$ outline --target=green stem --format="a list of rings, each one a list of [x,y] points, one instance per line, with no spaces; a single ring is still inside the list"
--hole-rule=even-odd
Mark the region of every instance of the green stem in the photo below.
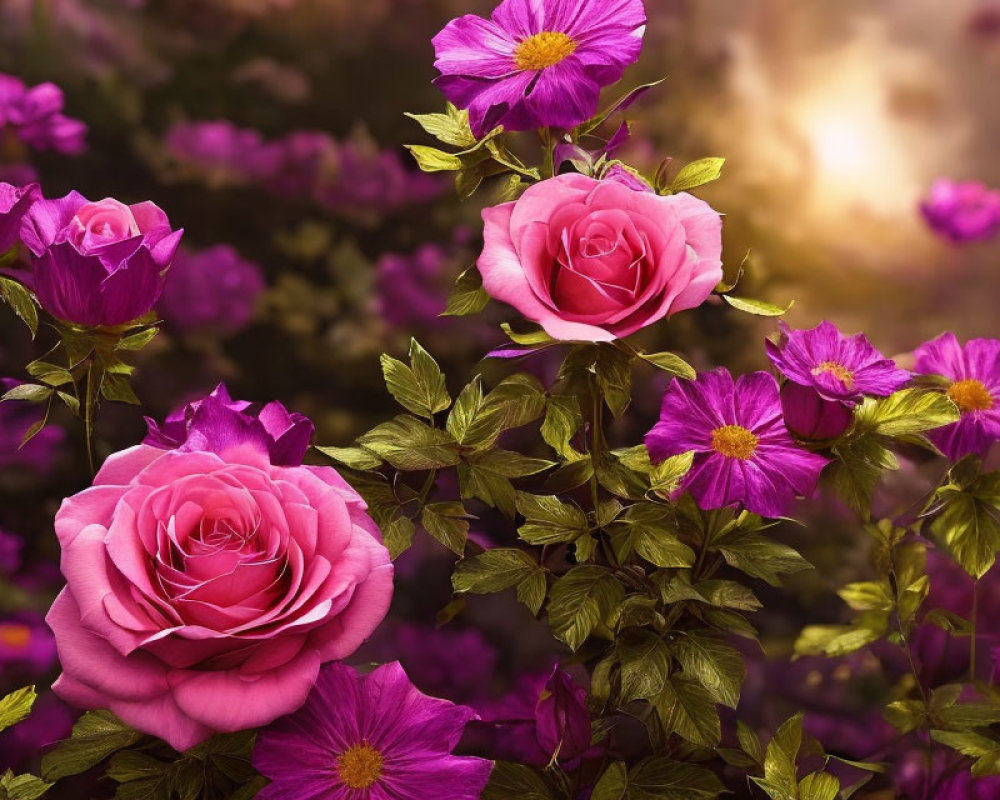
[[[603,400],[595,381],[591,381],[592,409],[592,437],[590,453],[593,472],[590,482],[593,507],[597,510],[600,502],[599,497],[599,481],[598,474],[604,438],[603,433]]]
[[[98,390],[98,377],[95,359],[91,358],[87,364],[84,412],[85,433],[88,461],[92,475],[96,475],[96,468],[94,438],[94,419]]]
[[[978,599],[979,579],[974,582],[973,589],[973,598],[971,615],[970,658],[970,666],[969,670],[970,678],[970,682],[974,682],[976,678],[977,633]]]
[[[538,131],[542,141],[544,154],[543,163],[541,173],[543,179],[553,177],[555,172],[554,155],[554,144],[550,128],[542,128]]]

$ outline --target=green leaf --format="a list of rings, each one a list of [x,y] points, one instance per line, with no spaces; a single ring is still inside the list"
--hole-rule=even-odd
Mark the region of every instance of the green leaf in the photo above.
[[[548,584],[545,572],[539,569],[520,582],[517,586],[517,599],[526,605],[533,615],[538,615],[545,600]]]
[[[489,302],[490,298],[483,288],[481,275],[475,265],[460,273],[448,297],[446,310],[440,316],[466,316],[476,314],[485,309]]]
[[[764,763],[764,780],[766,784],[780,791],[784,796],[793,800],[797,795],[796,758],[802,742],[802,714],[797,714],[782,724],[766,748]]]
[[[707,602],[717,607],[752,612],[760,609],[762,605],[751,589],[737,582],[728,580],[705,580],[698,583],[695,589]]]
[[[37,696],[34,686],[28,686],[10,693],[0,699],[0,732],[27,718],[31,711]]]
[[[795,643],[795,652],[800,655],[814,655],[825,654],[832,657],[846,655],[882,638],[885,634],[884,621],[882,626],[822,625],[812,625],[804,628]]]
[[[545,419],[541,427],[541,434],[546,443],[562,457],[572,461],[583,457],[581,453],[571,446],[571,441],[583,424],[583,419],[578,399],[575,395],[555,395],[548,398]]]
[[[977,579],[981,578],[994,564],[997,552],[1000,548],[1000,524],[994,507],[980,501],[975,495],[965,491],[953,491],[945,494],[945,503],[939,514],[930,523],[931,533],[946,545],[957,563],[970,575]]]
[[[799,783],[799,794],[800,800],[836,800],[840,789],[840,780],[834,776],[826,773],[815,772],[805,776]]]
[[[982,735],[969,731],[955,731],[931,730],[930,735],[936,741],[940,742],[966,756],[976,759],[971,771],[973,776],[982,777],[1000,773],[1000,742]]]
[[[511,800],[516,797],[520,800],[554,800],[555,796],[543,778],[533,769],[526,765],[497,761],[482,796],[483,800]]]
[[[926,724],[927,717],[926,710],[923,702],[918,700],[900,700],[889,703],[883,711],[883,715],[887,721],[902,733],[907,733],[922,727]]]
[[[708,770],[688,763],[673,761],[664,757],[654,756],[643,760],[630,770],[628,776],[627,800],[710,800],[717,797],[726,789],[716,775]]]
[[[532,458],[513,451],[494,449],[477,459],[476,465],[507,478],[520,478],[538,474],[556,465],[554,461]]]
[[[698,681],[716,701],[735,709],[738,703],[741,688],[745,673],[743,660],[738,651],[712,636],[697,632],[692,632],[678,638],[674,645],[673,651],[687,676]]]
[[[404,145],[415,159],[419,168],[425,172],[454,171],[462,169],[464,165],[463,160],[459,155],[446,152],[436,148],[420,145]]]
[[[756,732],[751,729],[742,721],[738,719],[737,724],[737,735],[740,745],[747,754],[758,764],[762,764],[764,760],[765,751]]]
[[[42,775],[46,780],[54,781],[67,776],[81,773],[98,764],[114,752],[138,743],[144,735],[128,727],[109,711],[100,710],[85,713],[73,727],[71,738],[62,741],[42,757]]]
[[[150,779],[160,776],[169,765],[144,753],[133,751],[124,751],[116,754],[111,758],[106,775],[119,783]]]
[[[119,350],[136,351],[140,350],[150,343],[155,337],[160,330],[156,327],[150,327],[136,333],[130,334],[123,337],[116,343],[115,349]]]
[[[958,421],[960,416],[957,406],[943,393],[912,388],[899,391],[885,398],[866,398],[855,411],[855,428],[882,436],[899,437],[921,433]]]
[[[649,631],[639,630],[631,633],[623,634],[617,643],[617,650],[621,667],[621,692],[620,703],[625,704],[637,699],[653,699],[661,693],[670,673],[671,661],[670,651],[661,637]]]
[[[36,335],[38,326],[38,310],[32,295],[26,287],[16,281],[0,275],[0,296],[22,320],[30,330],[33,339]]]
[[[507,517],[513,519],[515,512],[515,490],[509,479],[476,463],[462,463],[457,466],[462,499],[478,498],[492,507],[496,507]]]
[[[6,392],[0,398],[0,402],[16,400],[39,403],[48,400],[51,396],[53,391],[50,387],[41,385],[24,383],[15,386]]]
[[[885,580],[851,583],[839,590],[838,594],[852,609],[862,611],[890,611],[894,606],[893,590],[887,579]]]
[[[101,395],[109,401],[121,402],[133,405],[141,405],[141,402],[133,390],[129,380],[125,375],[106,371],[101,380]]]
[[[474,421],[480,412],[484,401],[481,379],[477,376],[474,380],[464,387],[458,396],[448,416],[446,428],[459,444],[465,444],[467,435]]]
[[[540,329],[523,333],[515,332],[508,323],[502,323],[501,328],[510,339],[517,344],[528,346],[547,345],[555,343],[555,340],[545,331]]]
[[[774,586],[781,586],[780,576],[811,568],[810,564],[793,548],[755,533],[741,533],[736,536],[720,539],[712,547],[722,554],[727,563],[753,577],[759,578]]]
[[[571,541],[587,530],[589,526],[586,514],[573,503],[564,503],[554,496],[542,496],[519,492],[516,496],[516,509],[528,520],[519,530],[519,537],[532,544],[548,544]]]
[[[647,362],[670,374],[690,380],[694,380],[697,376],[696,370],[682,358],[669,352],[661,352],[650,354],[640,354],[640,357]]]
[[[526,551],[510,548],[495,548],[458,562],[452,578],[453,589],[457,592],[468,592],[480,594],[495,593],[512,587],[529,578],[540,569],[536,561]]]
[[[624,516],[621,523],[614,526],[614,531],[622,530],[625,525],[631,537],[631,545],[637,554],[653,565],[663,568],[694,566],[696,556],[692,549],[678,539],[676,534],[677,526],[670,508],[654,503],[641,503],[632,506]]]
[[[548,612],[549,623],[554,635],[575,652],[590,635],[617,608],[624,598],[624,589],[605,567],[594,566],[577,566],[570,570],[555,583],[550,592]]]
[[[838,495],[853,509],[867,518],[870,514],[871,498],[877,484],[884,471],[898,469],[898,462],[894,454],[872,435],[852,438],[834,445],[833,452],[835,458],[825,470],[824,475],[832,484]]]
[[[449,103],[447,113],[419,114],[408,113],[404,115],[414,120],[429,134],[446,144],[463,148],[467,148],[476,144],[476,138],[472,132],[469,122],[468,111],[458,109]]]
[[[317,446],[315,450],[350,468],[362,471],[375,470],[383,464],[382,459],[371,451],[361,447],[323,447]]]
[[[462,443],[480,450],[486,450],[493,446],[501,433],[506,430],[526,425],[541,416],[545,408],[545,394],[544,389],[538,379],[526,374],[518,373],[505,379],[486,395],[479,413],[469,427]]]
[[[729,305],[738,310],[758,316],[773,317],[781,316],[788,312],[794,304],[794,301],[784,308],[768,302],[750,298],[743,298],[728,294],[723,294],[722,297]]]
[[[402,406],[413,413],[431,420],[435,414],[448,408],[452,402],[445,386],[445,377],[437,363],[415,339],[411,339],[410,355],[411,363],[409,367],[402,362],[384,354],[381,358],[383,372],[388,390]]]
[[[670,186],[670,193],[674,194],[692,189],[714,181],[720,178],[725,159],[716,157],[709,157],[690,162],[681,169]]]
[[[375,453],[397,469],[411,471],[425,470],[456,465],[460,460],[455,440],[448,431],[431,428],[416,418],[404,415],[400,415],[365,434],[358,440],[361,445]]]
[[[655,702],[655,706],[667,732],[674,732],[689,742],[706,747],[715,747],[721,739],[721,723],[715,701],[712,696],[701,684],[681,674],[673,674],[666,683],[663,690]]]
[[[660,496],[666,498],[670,497],[678,488],[682,480],[690,470],[693,464],[694,452],[690,451],[668,458],[652,466],[650,472],[650,490]]]
[[[14,775],[11,770],[7,770],[4,774],[0,775],[0,797],[4,800],[36,800],[44,795],[52,785],[33,775],[28,774]]]
[[[624,762],[615,761],[608,766],[595,785],[590,800],[622,800],[627,787],[627,768]]]
[[[424,529],[434,538],[453,552],[460,556],[464,554],[466,542],[468,538],[469,524],[465,518],[467,515],[463,504],[454,502],[429,503],[423,510],[421,520]]]
[[[962,729],[986,727],[1000,721],[1000,707],[983,704],[971,703],[954,703],[935,710],[935,717],[945,726],[955,729]]]

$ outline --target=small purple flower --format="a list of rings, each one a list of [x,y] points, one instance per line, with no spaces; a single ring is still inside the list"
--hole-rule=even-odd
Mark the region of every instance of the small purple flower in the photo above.
[[[387,253],[380,258],[376,266],[376,287],[378,312],[381,317],[398,328],[406,328],[413,325],[438,326],[441,322],[439,316],[446,308],[449,277],[447,273],[447,255],[444,249],[436,244],[424,244],[409,256],[395,253]]]
[[[993,339],[974,339],[961,346],[954,334],[948,332],[916,348],[916,373],[939,375],[951,380],[947,393],[959,408],[961,415],[960,421],[929,432],[928,437],[951,460],[956,461],[969,454],[986,455],[993,443],[1000,438],[1000,341]]]
[[[561,760],[568,760],[583,755],[591,748],[591,718],[586,706],[586,691],[575,683],[572,677],[556,666],[542,690],[535,708],[535,717],[538,742],[549,757],[557,757]]]
[[[939,179],[933,183],[927,197],[920,205],[920,209],[929,226],[937,233],[955,243],[960,243],[991,238],[1000,230],[1000,191],[993,190],[976,181],[956,182],[946,179]]]
[[[52,83],[45,83],[29,88],[21,81],[9,75],[0,74],[0,135],[7,128],[16,139],[38,150],[52,150],[65,154],[75,154],[83,151],[86,126],[80,121],[63,115],[64,97],[62,91]]]
[[[342,663],[326,665],[304,706],[298,711],[271,724],[260,733],[253,754],[254,767],[273,782],[258,794],[259,800],[413,800],[478,800],[494,765],[486,759],[451,755],[469,720],[476,716],[471,709],[424,695],[411,684],[399,663],[386,664],[363,678]]]
[[[275,177],[280,167],[283,155],[280,147],[265,142],[257,131],[239,128],[227,120],[176,123],[168,131],[165,138],[165,149],[182,167],[205,175],[212,185],[266,181]]]
[[[36,183],[25,186],[17,186],[0,182],[0,256],[20,242],[20,231],[22,220],[34,202],[42,198],[40,188]]]
[[[825,321],[814,328],[806,330],[792,330],[780,322],[781,335],[778,342],[766,341],[767,354],[776,367],[789,381],[781,391],[786,426],[798,435],[811,439],[832,439],[844,432],[852,420],[851,410],[865,395],[883,397],[891,394],[910,381],[910,373],[896,367],[895,362],[884,357],[870,342],[863,333],[845,337],[831,322]]]
[[[168,416],[162,425],[147,417],[148,433],[142,444],[167,449],[178,449],[182,451],[205,451],[218,453],[247,444],[253,445],[268,455],[271,464],[279,466],[301,466],[314,430],[313,423],[303,415],[289,411],[279,402],[275,401],[258,408],[249,402],[233,400],[224,384],[220,384],[210,395],[188,404]]]
[[[228,336],[234,335],[246,327],[255,314],[257,299],[267,286],[259,265],[241,257],[234,247],[222,244],[194,253],[181,248],[176,255],[157,307],[158,312],[171,328],[185,334],[200,333]]]
[[[287,197],[296,198],[308,198],[317,185],[336,176],[338,172],[339,153],[336,142],[327,133],[310,131],[294,131],[270,146],[277,153],[276,166],[271,174],[263,176],[270,190]]]
[[[41,676],[51,668],[56,660],[56,650],[54,638],[40,614],[24,612],[10,617],[0,617],[0,675],[17,670],[32,678]]]
[[[21,230],[22,240],[35,256],[32,279],[34,291],[42,307],[52,315],[67,322],[89,326],[114,326],[134,320],[148,312],[159,298],[167,270],[181,239],[182,231],[173,231],[164,212],[150,201],[128,206],[110,198],[92,203],[75,191],[60,199],[37,201],[29,210]]]
[[[827,459],[799,448],[791,438],[782,419],[778,385],[773,376],[763,372],[743,375],[736,382],[725,368],[699,374],[696,382],[674,379],[663,398],[660,420],[644,439],[654,463],[691,450],[695,453],[693,466],[682,485],[704,509],[717,509],[737,504],[764,517],[782,517],[795,496],[811,494]]]
[[[588,120],[596,111],[601,88],[620,80],[626,67],[638,60],[647,19],[642,0],[503,0],[488,20],[470,14],[451,21],[433,40],[437,58],[435,65],[442,74],[434,82],[454,105],[469,110],[471,127],[476,136],[482,136],[499,124],[512,131],[551,126],[568,129]]]

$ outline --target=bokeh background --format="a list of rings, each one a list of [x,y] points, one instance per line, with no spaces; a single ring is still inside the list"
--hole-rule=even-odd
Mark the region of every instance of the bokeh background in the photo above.
[[[0,71],[31,85],[51,80],[65,91],[65,113],[87,123],[86,148],[78,153],[39,152],[0,130],[0,180],[40,180],[48,197],[76,189],[93,199],[154,200],[185,233],[186,256],[175,266],[160,310],[165,329],[140,357],[136,388],[144,408],[105,407],[98,424],[98,446],[103,455],[135,443],[144,435],[143,414],[158,417],[225,380],[235,396],[261,401],[277,398],[315,419],[320,443],[342,445],[394,411],[381,382],[378,353],[402,354],[413,335],[438,357],[456,387],[474,371],[498,373],[482,356],[503,340],[497,323],[515,316],[498,307],[475,319],[439,319],[451,283],[479,252],[479,198],[459,205],[448,179],[416,172],[401,145],[427,139],[404,113],[440,110],[430,38],[458,13],[490,13],[491,0],[0,0]],[[834,4],[770,0],[647,0],[649,23],[642,61],[625,76],[628,85],[666,78],[633,109],[633,138],[623,158],[651,172],[663,158],[727,157],[724,179],[698,192],[725,215],[725,264],[733,276],[749,252],[741,294],[794,305],[786,319],[797,328],[830,318],[846,331],[866,330],[883,352],[899,356],[948,328],[963,338],[997,335],[999,240],[956,245],[933,234],[919,213],[919,203],[938,176],[1000,184],[1000,3],[990,0],[842,0]],[[864,715],[885,693],[892,662],[870,654],[840,663],[782,660],[804,619],[838,618],[831,586],[865,577],[865,544],[855,520],[831,501],[819,500],[808,531],[788,533],[822,569],[794,587],[795,602],[759,616],[769,663],[755,653],[745,709],[766,728],[783,715],[783,699],[812,707],[832,746],[848,752],[862,731],[872,736],[865,756],[888,753],[878,722]],[[60,583],[51,519],[61,499],[89,483],[79,425],[64,418],[25,450],[15,449],[34,412],[5,405],[0,419],[0,690],[55,674],[51,643],[39,617]],[[448,603],[448,555],[425,539],[400,562],[400,587],[393,618],[362,661],[402,657],[424,688],[465,701],[499,703],[559,654],[521,608],[500,599],[471,604],[444,630],[432,627],[436,611]],[[762,341],[775,324],[709,305],[646,334],[650,348],[680,350],[698,367],[764,368]],[[47,697],[35,718],[0,736],[0,766],[29,763],[39,746],[64,734],[72,714]],[[23,380],[23,364],[44,351],[8,312],[0,310],[0,375]],[[640,376],[632,419],[612,432],[617,444],[635,444],[658,410],[662,380]],[[928,466],[914,461],[891,485],[883,502],[893,508],[918,495]],[[480,536],[498,542],[510,532],[486,514]]]

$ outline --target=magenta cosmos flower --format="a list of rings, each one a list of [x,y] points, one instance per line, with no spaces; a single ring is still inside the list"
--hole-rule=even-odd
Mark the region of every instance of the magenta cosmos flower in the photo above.
[[[278,720],[259,734],[252,761],[258,771],[273,781],[256,796],[263,800],[479,800],[493,766],[490,760],[452,755],[468,721],[476,716],[471,709],[424,695],[412,685],[398,662],[382,666],[363,678],[344,664],[326,666],[304,706],[292,715]]]
[[[938,234],[956,243],[987,239],[1000,232],[1000,191],[993,190],[976,181],[956,182],[944,178],[934,182],[926,198],[921,204],[920,209],[929,226]]]
[[[504,0],[488,20],[470,14],[451,21],[433,40],[437,58],[434,66],[443,74],[434,81],[451,102],[468,111],[473,132],[480,137],[499,124],[510,130],[525,130],[538,127],[572,128],[593,116],[598,106],[600,89],[620,79],[626,67],[638,60],[647,17],[641,0]]]
[[[233,732],[265,725],[301,706],[315,683],[322,663],[350,656],[382,621],[391,600],[393,572],[388,553],[362,499],[333,468],[275,464],[270,451],[288,425],[267,426],[264,410],[237,425],[232,408],[218,402],[203,405],[190,421],[183,446],[169,451],[146,443],[111,456],[96,476],[93,487],[64,501],[55,519],[67,584],[47,616],[64,670],[53,689],[66,701],[81,708],[108,708],[136,729],[160,737],[181,751],[219,732]],[[268,419],[281,417],[284,410],[271,405]]]
[[[774,377],[762,371],[741,376],[736,383],[724,368],[700,374],[694,382],[674,378],[663,399],[660,420],[644,438],[653,462],[694,450],[694,463],[683,484],[703,509],[714,509],[737,505],[765,517],[783,516],[794,497],[810,495],[827,459],[799,448],[791,438],[782,419],[778,387]]]
[[[781,335],[778,342],[766,342],[767,354],[778,370],[788,379],[781,391],[785,422],[789,429],[805,438],[828,439],[837,437],[849,426],[853,418],[852,409],[864,396],[888,396],[907,383],[911,377],[907,371],[896,368],[895,362],[884,357],[870,342],[863,333],[845,337],[831,322],[825,321],[810,330],[792,330],[780,322]]]
[[[917,348],[915,371],[922,374],[939,375],[951,380],[946,392],[959,408],[961,415],[960,421],[929,432],[928,437],[949,458],[956,461],[969,454],[986,455],[993,443],[1000,438],[1000,341],[992,339],[974,339],[961,346],[954,334],[948,332]]]
[[[518,309],[527,318],[539,323],[551,337],[563,340],[608,341],[623,337],[679,311],[694,308],[704,302],[722,277],[721,216],[701,200],[684,193],[664,197],[632,189],[613,181],[600,181],[578,174],[566,174],[533,185],[516,201],[484,209],[484,249],[477,263],[486,293]]]
[[[64,321],[87,326],[114,326],[134,320],[149,312],[161,294],[166,274],[184,232],[172,230],[166,214],[151,201],[128,206],[110,197],[93,203],[75,191],[59,199],[37,201],[28,211],[21,231],[23,243],[34,253],[32,284],[41,306],[52,315]]]

